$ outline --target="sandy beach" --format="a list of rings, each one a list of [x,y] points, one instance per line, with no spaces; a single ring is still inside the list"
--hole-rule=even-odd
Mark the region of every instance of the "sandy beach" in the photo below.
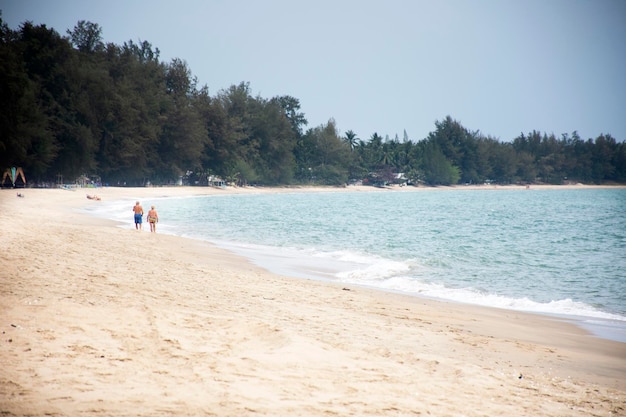
[[[85,194],[97,194],[105,201],[125,199],[141,201],[147,212],[151,198],[205,194],[281,192],[316,192],[320,189],[167,187],[163,188],[106,188],[95,190],[29,189],[0,191],[0,227],[2,239],[0,258],[0,414],[10,416],[475,416],[626,416],[626,344],[594,337],[570,322],[538,315],[431,300],[363,288],[269,274],[246,260],[204,242],[151,232],[145,223],[143,232],[135,231],[130,203],[127,226],[87,216],[78,210],[102,202],[87,199]],[[324,191],[353,192],[374,190],[361,187],[324,189]],[[418,191],[405,186],[401,192]]]

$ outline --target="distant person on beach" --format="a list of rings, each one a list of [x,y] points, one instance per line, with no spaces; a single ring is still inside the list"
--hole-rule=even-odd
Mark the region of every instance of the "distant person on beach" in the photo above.
[[[141,206],[139,201],[138,200],[133,208],[135,225],[137,230],[142,230],[142,219],[144,212],[142,206]]]
[[[150,231],[152,232],[156,232],[156,223],[158,223],[158,214],[156,210],[154,205],[153,204],[147,215],[147,219],[150,225]]]

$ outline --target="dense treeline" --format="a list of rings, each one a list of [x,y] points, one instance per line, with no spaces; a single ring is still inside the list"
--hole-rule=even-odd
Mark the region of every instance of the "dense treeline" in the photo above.
[[[100,176],[104,183],[134,185],[173,183],[181,179],[191,184],[206,184],[210,176],[219,176],[230,182],[272,184],[314,183],[321,184],[343,184],[354,179],[382,183],[398,180],[399,172],[410,181],[429,184],[547,182],[579,181],[597,183],[626,181],[626,145],[605,134],[585,141],[574,133],[559,138],[533,131],[505,143],[469,130],[449,116],[435,123],[435,130],[425,138],[417,140],[382,137],[375,132],[365,141],[349,130],[341,137],[334,121],[305,130],[307,122],[298,99],[290,96],[267,98],[252,95],[249,83],[240,83],[211,96],[207,87],[198,85],[185,61],[177,58],[167,63],[159,61],[159,51],[147,42],[127,42],[122,45],[102,42],[100,25],[81,20],[65,37],[44,26],[27,22],[15,31],[0,20],[0,168],[21,166],[31,181],[42,183],[74,179],[83,174]]]

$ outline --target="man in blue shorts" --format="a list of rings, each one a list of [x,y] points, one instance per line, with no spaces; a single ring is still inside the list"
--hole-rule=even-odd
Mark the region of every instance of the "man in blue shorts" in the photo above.
[[[137,230],[142,230],[142,217],[144,213],[142,206],[141,206],[139,201],[138,200],[133,208],[135,225]]]

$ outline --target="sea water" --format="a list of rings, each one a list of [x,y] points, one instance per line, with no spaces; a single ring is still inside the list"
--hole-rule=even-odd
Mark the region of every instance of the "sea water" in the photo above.
[[[599,336],[626,342],[626,189],[531,189],[441,190],[338,192],[221,195],[153,200],[144,204],[156,204],[160,215],[159,232],[206,240],[244,256],[270,271],[296,277],[320,279],[439,299],[574,318]],[[98,215],[131,223],[131,201],[103,204]]]

